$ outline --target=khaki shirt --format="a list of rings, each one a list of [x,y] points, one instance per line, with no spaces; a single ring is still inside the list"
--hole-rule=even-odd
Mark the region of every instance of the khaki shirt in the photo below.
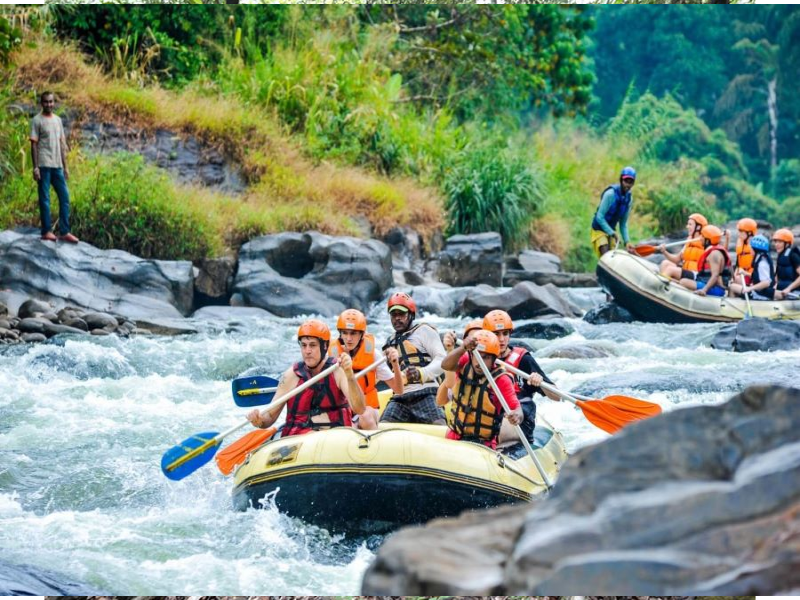
[[[38,167],[63,168],[63,157],[62,150],[66,143],[62,121],[57,115],[53,114],[49,116],[39,113],[31,120],[31,127],[30,140],[38,143]]]

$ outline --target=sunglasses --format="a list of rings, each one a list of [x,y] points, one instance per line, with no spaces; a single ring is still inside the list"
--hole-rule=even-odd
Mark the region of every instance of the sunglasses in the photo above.
[[[630,183],[634,183],[635,181],[635,179],[628,177],[623,177],[622,180],[624,182]]]

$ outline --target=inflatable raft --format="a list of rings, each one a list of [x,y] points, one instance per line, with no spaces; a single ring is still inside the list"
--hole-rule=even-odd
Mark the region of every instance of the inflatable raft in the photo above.
[[[281,512],[332,531],[361,534],[384,533],[406,525],[422,523],[436,517],[455,516],[463,511],[528,501],[547,489],[532,460],[524,451],[515,459],[479,444],[445,439],[446,426],[403,424],[382,424],[378,431],[365,431],[343,427],[269,441],[252,453],[234,474],[233,502],[237,509],[260,508],[274,503]],[[537,417],[534,451],[550,481],[554,481],[567,456],[563,439],[543,418]]]
[[[742,320],[747,314],[746,299],[724,297],[700,296],[659,274],[657,265],[623,250],[614,250],[601,257],[597,267],[597,275],[600,285],[613,296],[615,301],[629,311],[639,320],[650,322],[682,323],[701,322],[730,322]],[[769,319],[800,319],[800,301],[751,301],[753,316]]]

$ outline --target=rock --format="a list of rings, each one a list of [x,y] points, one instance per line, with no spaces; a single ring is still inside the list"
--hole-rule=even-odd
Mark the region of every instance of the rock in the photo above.
[[[0,338],[5,339],[11,339],[15,340],[19,338],[19,334],[16,331],[0,326]]]
[[[726,326],[716,334],[711,343],[712,348],[737,352],[793,350],[800,348],[800,323],[796,321],[782,320],[769,320],[761,318],[743,319],[735,324]]]
[[[69,319],[62,324],[71,327],[76,328],[85,332],[89,330],[87,323],[82,319],[77,317],[75,318]]]
[[[409,227],[394,227],[384,236],[382,241],[390,248],[392,259],[392,266],[394,270],[409,270],[414,265],[420,262],[422,258],[422,242],[418,233]]]
[[[5,329],[10,329],[11,327],[10,321],[6,319],[0,319],[0,328]]]
[[[20,338],[23,342],[30,343],[37,343],[46,341],[47,337],[42,333],[22,333]]]
[[[78,319],[82,318],[86,311],[74,307],[66,306],[58,311],[57,316],[59,322],[66,324],[68,324],[67,322],[74,319]]]
[[[504,286],[513,286],[522,281],[531,281],[539,285],[545,285],[550,283],[558,287],[598,287],[598,281],[596,275],[592,273],[561,273],[539,272],[531,272],[523,270],[509,270],[507,269],[503,279]]]
[[[556,316],[569,317],[578,316],[577,310],[564,298],[556,287],[551,285],[539,286],[530,282],[521,282],[510,290],[500,293],[486,286],[480,286],[469,291],[462,304],[462,312],[468,316],[481,317],[491,310],[496,309],[502,309],[509,313],[512,319],[526,319],[549,316]]]
[[[530,250],[523,250],[517,257],[516,262],[520,265],[519,268],[528,272],[551,273],[557,273],[561,271],[561,259],[555,254],[545,252]]]
[[[45,324],[44,333],[49,337],[60,334],[74,334],[85,335],[86,331],[79,328],[71,327],[63,324],[51,323]]]
[[[32,298],[21,304],[17,312],[17,316],[21,319],[25,319],[29,317],[37,317],[42,315],[42,314],[51,312],[52,308],[48,303]]]
[[[515,324],[514,333],[515,337],[542,339],[551,340],[569,335],[575,331],[574,327],[568,324],[557,321],[538,321],[519,325]]]
[[[539,357],[547,358],[580,359],[592,359],[609,357],[617,355],[611,349],[594,346],[586,344],[575,344],[575,345],[552,347],[546,349],[539,353]]]
[[[0,301],[0,317],[4,317],[8,315],[9,311],[7,306],[4,302]]]
[[[105,329],[100,328],[98,329],[94,329],[89,332],[91,335],[98,336],[106,336],[111,335],[111,332]]]
[[[233,278],[236,268],[236,260],[232,257],[221,257],[209,259],[202,259],[197,263],[198,273],[194,280],[195,296],[196,305],[203,306],[213,304],[227,304],[229,293],[233,283]]]
[[[198,329],[183,319],[151,319],[145,320],[141,319],[137,319],[135,323],[136,327],[135,332],[140,329],[145,330],[152,334],[161,335],[179,335],[194,334],[198,332]]]
[[[116,328],[119,324],[117,318],[109,314],[96,312],[89,312],[84,315],[83,319],[86,323],[89,330],[105,328]]]
[[[423,527],[405,529],[386,539],[364,576],[361,593],[371,595],[528,595],[592,593],[606,595],[649,593],[660,596],[745,593],[768,595],[799,589],[800,540],[796,534],[800,484],[800,389],[752,386],[723,405],[689,407],[632,425],[600,444],[581,449],[568,460],[550,496],[536,503],[462,515],[459,519],[436,520]]]
[[[403,277],[406,285],[415,286],[420,286],[425,284],[425,278],[421,275],[414,271],[405,270],[401,272]]]
[[[102,250],[85,243],[74,244],[54,244],[40,241],[38,236],[23,235],[10,231],[0,232],[0,285],[31,296],[52,301],[58,309],[67,304],[99,312],[112,312],[136,318],[159,317],[181,317],[191,311],[193,300],[192,264],[188,261],[171,261],[145,260],[119,250]]]
[[[265,309],[285,318],[315,313],[330,318],[351,307],[367,312],[371,303],[380,299],[392,283],[391,256],[388,246],[377,240],[363,240],[350,237],[332,237],[315,232],[303,233],[288,233],[257,237],[242,246],[239,256],[239,266],[232,291],[237,302]]]
[[[632,322],[635,320],[632,314],[626,309],[613,302],[608,302],[598,307],[590,310],[583,317],[584,321],[594,324],[627,323]]]
[[[503,261],[502,252],[502,241],[499,233],[491,232],[482,234],[456,235],[447,239],[444,249],[438,255],[439,264],[437,277],[441,282],[454,286],[463,286],[481,284],[488,284],[496,287],[502,284]]]
[[[435,314],[442,317],[450,317],[459,316],[462,303],[472,288],[467,287],[455,288],[443,288],[435,287],[421,286],[413,288],[410,292],[421,314]],[[486,286],[488,290],[493,289]]]
[[[12,564],[0,559],[0,594],[12,596],[75,596],[86,597],[99,594],[101,592],[75,580],[70,576],[60,574],[36,567]]]
[[[51,323],[48,321],[40,317],[28,317],[22,319],[16,327],[19,331],[27,333],[44,333],[46,325]]]
[[[214,321],[230,321],[245,318],[266,318],[274,315],[260,308],[248,307],[212,306],[206,306],[195,311],[191,316],[192,319],[196,319]]]

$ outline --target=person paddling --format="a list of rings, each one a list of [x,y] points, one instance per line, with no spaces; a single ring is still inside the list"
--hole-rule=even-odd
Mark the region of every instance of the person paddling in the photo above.
[[[497,336],[500,346],[500,358],[505,362],[529,374],[528,380],[524,380],[519,377],[513,376],[515,392],[521,404],[525,420],[521,424],[522,430],[530,443],[534,444],[534,435],[536,411],[536,405],[533,399],[534,394],[540,394],[558,402],[562,398],[553,392],[545,390],[539,386],[543,381],[554,386],[554,382],[549,379],[528,350],[522,347],[509,347],[510,339],[514,328],[512,319],[508,313],[502,310],[493,310],[486,314],[483,320],[483,329],[493,332]],[[502,431],[501,441],[508,439],[516,439],[516,431]]]
[[[600,257],[610,250],[617,246],[619,239],[615,231],[618,223],[622,240],[629,252],[634,252],[634,247],[630,242],[627,223],[633,201],[631,191],[636,181],[636,170],[629,166],[625,166],[621,171],[619,184],[614,184],[607,187],[601,195],[601,202],[591,223],[591,242],[597,256]]]
[[[696,294],[703,296],[708,295],[721,297],[725,295],[725,287],[730,276],[730,257],[726,248],[719,244],[722,237],[722,232],[717,226],[707,225],[701,229],[701,234],[704,239],[704,251],[698,262],[698,271],[696,279],[682,278],[679,283],[688,289],[695,290]]]
[[[338,359],[326,356],[331,338],[328,326],[319,320],[313,319],[305,322],[299,327],[297,336],[301,351],[302,359],[284,372],[275,393],[277,397],[282,396],[337,362],[341,367],[287,402],[286,421],[280,432],[280,437],[305,434],[317,430],[341,426],[353,426],[353,413],[363,415],[366,406],[364,395],[355,377],[352,359],[348,353],[341,354]],[[268,428],[276,421],[279,414],[272,415],[268,407],[265,411],[253,410],[246,416],[253,426],[259,428]]]
[[[696,278],[698,261],[704,250],[704,245],[701,233],[702,227],[708,225],[707,219],[701,213],[694,213],[688,216],[686,227],[688,234],[687,242],[679,254],[673,254],[667,251],[664,244],[659,245],[659,250],[665,258],[661,263],[659,269],[661,274],[675,280]]]
[[[444,379],[438,389],[436,399],[437,405],[444,406],[445,415],[448,408],[447,404],[452,400],[452,391],[456,382],[455,371],[444,371]],[[448,331],[444,333],[442,340],[444,348],[447,353],[451,352],[456,347],[458,340],[455,331]],[[473,319],[467,323],[461,339],[465,341],[472,331],[477,331],[483,329],[483,319]]]
[[[776,290],[774,296],[775,300],[796,299],[795,291],[800,289],[800,250],[794,247],[794,234],[788,229],[779,229],[773,234],[772,239],[775,245],[777,256],[775,270]]]
[[[338,339],[331,344],[329,354],[335,358],[348,353],[352,359],[354,372],[361,371],[380,359],[380,353],[371,334],[367,333],[367,319],[361,311],[354,309],[347,309],[340,314],[337,321]],[[403,383],[397,353],[386,350],[386,355],[392,354],[392,361],[387,358],[393,369],[384,364],[357,380],[365,397],[366,407],[365,411],[355,419],[359,429],[377,429],[380,408],[376,385],[377,381],[385,381],[395,394],[403,394]]]
[[[744,275],[746,283],[750,283],[751,275],[753,271],[753,264],[755,257],[755,252],[751,245],[751,240],[757,233],[757,222],[751,218],[743,218],[737,222],[737,236],[736,252],[734,262],[734,272],[732,280],[739,283],[741,275]],[[728,246],[727,230],[723,245],[727,248]]]
[[[514,425],[518,425],[523,421],[524,416],[515,392],[512,377],[501,368],[495,368],[495,361],[500,353],[500,345],[497,336],[490,331],[478,330],[470,333],[462,345],[455,348],[441,361],[444,370],[456,372],[456,381],[453,391],[453,399],[446,414],[448,430],[446,437],[450,439],[470,441],[481,443],[493,449],[497,447],[503,416]],[[505,413],[501,403],[483,373],[477,360],[471,353],[477,349],[490,371],[511,412]]]
[[[734,296],[742,296],[746,294],[752,300],[773,300],[775,292],[773,274],[773,264],[769,252],[769,241],[764,235],[756,235],[749,242],[754,252],[754,257],[750,281],[743,286],[739,281],[732,282],[729,286],[729,295]]]
[[[389,338],[383,347],[392,362],[397,356],[402,373],[405,390],[403,394],[395,394],[390,400],[381,416],[381,422],[400,422],[445,424],[443,410],[435,404],[438,385],[437,379],[442,373],[441,362],[446,354],[437,330],[432,325],[425,323],[414,324],[417,308],[413,299],[407,294],[399,292],[392,295],[389,299],[387,307],[395,334]]]

